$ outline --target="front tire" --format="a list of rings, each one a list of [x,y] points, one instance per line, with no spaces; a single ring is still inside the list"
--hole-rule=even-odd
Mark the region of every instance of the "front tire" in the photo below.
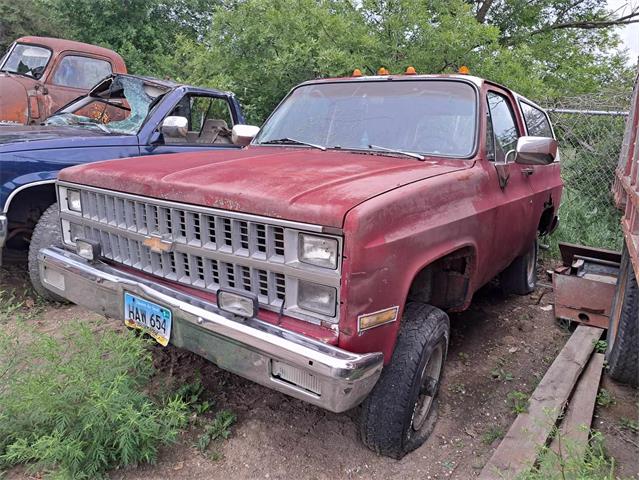
[[[638,385],[639,362],[638,355],[639,336],[638,325],[639,321],[638,314],[639,303],[638,298],[638,284],[629,257],[626,245],[623,249],[621,266],[611,311],[609,327],[607,335],[608,349],[607,355],[608,373],[612,378],[621,382]]]
[[[518,257],[499,275],[500,285],[505,293],[511,293],[519,295],[526,295],[534,291],[536,286],[537,276],[538,243],[536,238],[526,253]]]
[[[54,203],[45,210],[38,221],[32,235],[29,248],[28,261],[28,271],[32,285],[37,294],[47,300],[63,303],[67,303],[66,299],[52,292],[45,287],[42,282],[38,261],[38,253],[42,248],[54,246],[62,248],[63,245],[60,228],[60,222],[58,204]]]
[[[371,393],[363,403],[360,422],[361,437],[364,444],[373,451],[383,455],[398,459],[422,445],[432,432],[437,416],[437,394],[447,350],[449,335],[449,318],[444,312],[430,305],[415,302],[411,302],[406,305],[398,338],[390,363],[384,367],[380,378]]]

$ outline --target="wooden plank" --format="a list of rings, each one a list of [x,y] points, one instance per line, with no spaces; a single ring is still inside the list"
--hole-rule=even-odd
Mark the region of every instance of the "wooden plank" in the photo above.
[[[518,415],[505,437],[481,472],[478,478],[482,480],[491,480],[498,479],[505,480],[512,479],[522,472],[531,468],[536,459],[540,446],[544,445],[592,352],[596,341],[601,337],[603,330],[598,328],[580,325],[576,329],[548,370],[531,397],[529,403],[528,412]]]
[[[599,388],[604,361],[604,354],[597,353],[592,356],[584,372],[581,376],[574,391],[559,429],[559,434],[555,437],[550,446],[550,450],[563,457],[570,448],[572,456],[583,457],[587,447],[596,398]]]

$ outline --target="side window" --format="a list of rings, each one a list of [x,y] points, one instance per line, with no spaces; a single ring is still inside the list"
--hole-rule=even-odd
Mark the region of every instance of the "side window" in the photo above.
[[[503,95],[493,92],[488,92],[487,96],[488,108],[491,117],[487,119],[489,127],[487,130],[492,132],[493,140],[491,143],[494,147],[494,160],[504,164],[508,152],[516,148],[519,133],[515,119],[509,100]]]
[[[62,58],[55,71],[51,83],[62,86],[81,89],[89,89],[95,85],[102,79],[112,73],[111,65],[109,62],[87,57],[73,55],[69,55]]]
[[[226,98],[192,95],[187,95],[178,103],[170,115],[186,117],[188,121],[188,132],[186,138],[165,138],[165,143],[170,144],[178,143],[201,144],[212,144],[231,143],[231,130],[233,123],[228,102]]]
[[[528,135],[553,138],[551,126],[547,117],[543,111],[525,102],[520,102],[520,103],[526,126]]]

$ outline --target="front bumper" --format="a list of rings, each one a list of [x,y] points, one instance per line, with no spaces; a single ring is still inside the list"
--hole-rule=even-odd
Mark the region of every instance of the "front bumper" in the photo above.
[[[383,362],[382,353],[355,354],[278,327],[255,318],[241,319],[220,311],[216,305],[148,280],[121,271],[101,262],[90,263],[74,253],[57,248],[45,248],[39,252],[39,267],[44,286],[53,292],[73,302],[110,317],[123,319],[124,290],[170,308],[174,314],[170,343],[203,356],[223,368],[255,382],[334,412],[343,412],[359,404],[369,393],[379,378]]]

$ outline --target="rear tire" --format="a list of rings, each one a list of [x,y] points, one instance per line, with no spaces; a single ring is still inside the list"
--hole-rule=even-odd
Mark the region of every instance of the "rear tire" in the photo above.
[[[437,416],[437,394],[446,355],[449,336],[449,318],[443,311],[426,304],[411,302],[406,305],[401,327],[391,361],[383,370],[381,376],[370,395],[363,403],[360,422],[361,436],[363,443],[372,450],[380,454],[398,459],[422,445],[432,432]]]
[[[621,265],[611,311],[609,327],[607,335],[608,349],[607,355],[608,373],[612,378],[621,382],[638,385],[639,365],[638,356],[639,338],[638,325],[639,321],[638,314],[639,303],[638,298],[638,285],[630,259],[626,244],[623,249]]]
[[[53,246],[62,248],[63,244],[61,234],[61,230],[59,215],[58,204],[54,203],[46,209],[38,221],[32,235],[29,248],[28,261],[28,269],[31,282],[33,287],[37,294],[47,300],[63,303],[69,303],[66,299],[52,292],[45,287],[42,282],[38,261],[38,254],[40,249]]]
[[[511,293],[521,295],[526,295],[534,291],[536,286],[537,276],[538,243],[536,239],[526,253],[516,258],[499,276],[500,283],[502,288],[505,293]]]

